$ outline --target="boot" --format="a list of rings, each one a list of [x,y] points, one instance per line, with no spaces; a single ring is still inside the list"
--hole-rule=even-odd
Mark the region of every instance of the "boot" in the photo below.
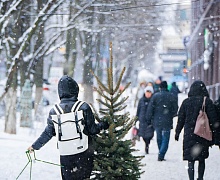
[[[158,161],[167,161],[163,158],[159,158],[158,156]]]
[[[146,154],[149,154],[149,147],[146,147],[145,150]]]

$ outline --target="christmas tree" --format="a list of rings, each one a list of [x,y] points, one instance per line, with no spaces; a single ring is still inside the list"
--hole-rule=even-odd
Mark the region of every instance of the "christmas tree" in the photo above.
[[[132,148],[132,143],[130,139],[126,140],[125,136],[131,128],[135,120],[134,118],[130,118],[130,112],[125,112],[126,108],[125,102],[129,98],[122,96],[124,91],[129,87],[130,83],[127,84],[123,90],[120,89],[121,81],[126,68],[122,70],[118,80],[114,86],[113,66],[112,49],[112,45],[110,42],[110,65],[107,71],[107,85],[101,82],[99,78],[93,73],[98,83],[97,91],[102,98],[96,100],[103,106],[99,110],[99,114],[95,111],[95,116],[98,121],[104,120],[108,122],[110,126],[108,130],[101,133],[96,137],[94,141],[95,147],[95,154],[94,169],[92,178],[97,179],[109,179],[131,180],[139,179],[141,174],[141,159],[144,158],[140,156],[136,156],[132,153],[137,150]]]

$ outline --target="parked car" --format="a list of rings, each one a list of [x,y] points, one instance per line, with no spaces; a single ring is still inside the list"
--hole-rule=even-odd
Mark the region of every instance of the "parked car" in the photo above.
[[[51,92],[50,84],[47,79],[43,79],[43,94],[41,102],[43,105],[43,106],[47,106],[50,105],[50,102],[48,97],[50,96]],[[33,93],[32,98],[33,96],[32,104],[32,108],[34,108],[35,102],[34,98],[35,96],[35,88],[33,88],[33,92],[32,95]]]

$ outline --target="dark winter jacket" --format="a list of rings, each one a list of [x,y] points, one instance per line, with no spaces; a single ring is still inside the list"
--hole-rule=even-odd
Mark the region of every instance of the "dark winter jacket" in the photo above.
[[[180,92],[179,88],[178,87],[174,81],[172,84],[171,90],[170,88],[170,93],[174,95],[176,97],[178,97],[178,95]]]
[[[151,131],[154,129],[150,128],[146,128],[148,127],[147,120],[146,115],[147,117],[147,111],[148,105],[150,101],[150,98],[146,98],[145,95],[139,100],[137,111],[137,114],[136,115],[138,119],[137,119],[139,122],[139,128],[138,135],[144,138],[148,138],[150,139],[154,136],[152,136],[153,132]],[[149,137],[149,133],[150,135],[151,137]],[[150,131],[152,132],[149,132]]]
[[[166,88],[162,88],[160,92],[155,93],[152,97],[149,104],[147,112],[147,123],[150,124],[151,124],[151,120],[155,129],[158,128],[162,128],[166,130],[169,130],[173,128],[173,117],[177,114],[178,106],[177,102],[174,97]]]
[[[176,136],[179,137],[181,131],[184,127],[183,149],[183,159],[188,161],[201,160],[208,158],[209,154],[209,146],[213,143],[209,141],[194,134],[194,130],[197,118],[199,114],[199,112],[202,107],[204,96],[206,96],[205,110],[209,119],[210,127],[213,131],[213,126],[216,121],[217,117],[215,111],[213,103],[209,98],[209,95],[204,83],[201,81],[195,81],[191,86],[188,94],[188,98],[184,100],[182,104],[178,113],[178,120],[176,128]]]
[[[78,99],[79,88],[77,83],[71,78],[65,75],[60,80],[58,86],[58,92],[60,99],[61,100],[59,106],[63,109],[65,113],[67,113],[71,112],[72,107]],[[85,122],[85,129],[84,133],[88,135],[94,135],[99,133],[101,129],[103,129],[104,124],[102,122],[98,124],[95,123],[95,120],[92,111],[90,107],[87,103],[84,103],[80,108],[79,110],[83,110],[83,114]],[[37,150],[39,149],[49,141],[52,137],[56,135],[51,115],[56,115],[55,110],[52,108],[49,113],[49,115],[47,119],[47,125],[44,131],[33,145],[32,147]]]
[[[88,150],[78,154],[74,155],[61,156],[60,159],[61,163],[65,168],[61,168],[62,174],[63,179],[73,179],[73,177],[80,179],[84,178],[89,177],[92,169],[93,155],[93,149],[91,145],[92,140],[91,139],[91,135],[94,135],[100,132],[100,130],[106,128],[106,123],[101,122],[101,123],[96,124],[92,111],[90,107],[87,103],[83,103],[79,110],[82,110],[84,119],[85,125],[84,133],[89,136],[89,146]],[[58,84],[58,93],[61,101],[59,105],[63,109],[65,113],[70,113],[72,107],[78,99],[79,88],[77,83],[71,78],[65,75],[60,80]],[[37,140],[33,143],[32,147],[36,150],[40,149],[43,146],[54,136],[56,135],[54,126],[51,115],[56,115],[55,110],[51,109],[48,116],[47,121],[47,125],[45,129]],[[77,172],[73,172],[74,168],[78,169]]]

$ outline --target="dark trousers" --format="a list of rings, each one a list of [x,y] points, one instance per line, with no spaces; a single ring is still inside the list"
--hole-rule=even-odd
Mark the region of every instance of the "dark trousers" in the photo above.
[[[150,141],[152,139],[147,138],[143,138],[143,139],[145,143],[145,151],[148,155],[149,151],[149,147]]]
[[[61,167],[61,171],[62,179],[65,180],[83,180],[87,178],[89,179],[93,168],[93,162],[94,158],[93,154],[89,153],[86,151],[84,152],[76,155],[60,156],[60,160],[61,164],[63,167]]]
[[[198,168],[198,180],[203,180],[204,173],[205,169],[205,160],[201,161],[199,161]],[[194,180],[194,167],[195,161],[188,161],[188,172],[189,180]]]

